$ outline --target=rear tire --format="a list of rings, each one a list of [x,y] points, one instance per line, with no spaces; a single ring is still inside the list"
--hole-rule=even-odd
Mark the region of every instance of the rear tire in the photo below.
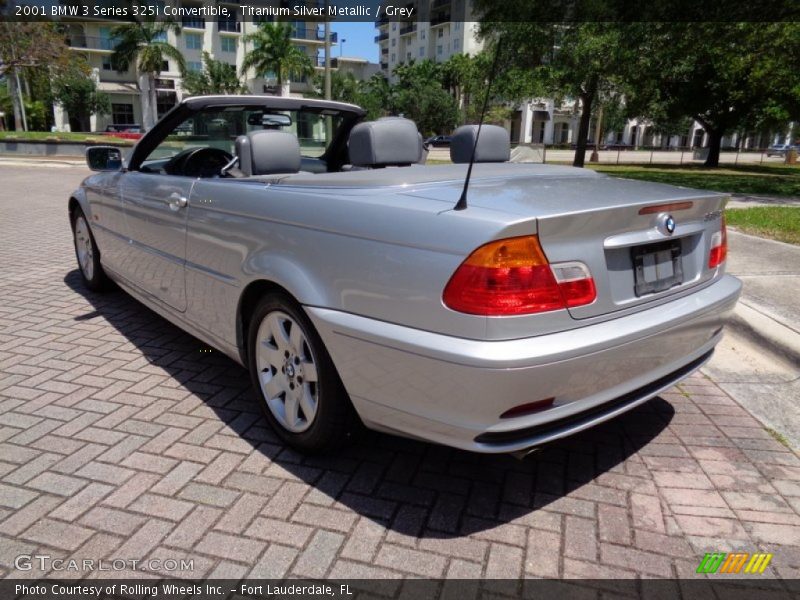
[[[73,242],[80,273],[84,284],[89,289],[96,292],[107,291],[114,286],[103,269],[100,259],[100,254],[84,213],[81,209],[77,208],[72,217]]]
[[[248,331],[248,365],[253,386],[264,414],[279,437],[290,447],[307,454],[317,454],[337,449],[352,439],[360,423],[327,351],[312,324],[301,308],[288,295],[276,293],[265,296],[255,308]]]

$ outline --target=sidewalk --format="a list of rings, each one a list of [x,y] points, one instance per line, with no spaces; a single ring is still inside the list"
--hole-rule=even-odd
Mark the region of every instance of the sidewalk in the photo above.
[[[783,436],[795,450],[800,449],[800,309],[800,247],[728,230],[729,247],[728,272],[743,280],[743,292],[728,328],[728,334],[704,372],[766,425]]]

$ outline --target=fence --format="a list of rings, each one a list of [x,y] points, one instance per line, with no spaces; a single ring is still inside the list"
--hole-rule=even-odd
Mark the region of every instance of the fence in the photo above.
[[[700,164],[706,160],[709,148],[676,147],[672,148],[660,148],[641,147],[637,149],[616,147],[606,148],[598,151],[597,164],[625,165],[662,164]],[[512,162],[571,163],[575,155],[575,148],[563,145],[517,144],[512,147]],[[773,152],[770,156],[768,148],[750,149],[740,149],[726,148],[721,150],[719,163],[723,165],[754,164],[782,164],[786,155]],[[586,152],[585,162],[589,163],[595,148],[589,147]]]

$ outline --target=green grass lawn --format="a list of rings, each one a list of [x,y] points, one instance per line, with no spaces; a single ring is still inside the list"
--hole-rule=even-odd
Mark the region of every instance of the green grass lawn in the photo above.
[[[32,131],[26,132],[2,131],[0,134],[0,141],[11,141],[15,140],[36,141],[56,140],[60,141],[81,142],[91,141],[92,142],[102,142],[129,145],[133,145],[133,141],[111,136],[97,135],[86,133],[58,132],[48,132]]]
[[[784,197],[800,197],[800,166],[774,165],[750,165],[728,166],[712,169],[699,166],[660,165],[656,166],[606,165],[589,165],[595,170],[615,176],[725,192],[752,195]]]
[[[800,245],[800,207],[776,206],[761,206],[757,207],[727,210],[725,214],[727,224],[735,227],[740,231],[789,243]]]

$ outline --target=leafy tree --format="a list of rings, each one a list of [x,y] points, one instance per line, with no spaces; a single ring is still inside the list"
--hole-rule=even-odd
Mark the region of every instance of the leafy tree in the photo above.
[[[26,70],[46,68],[57,70],[69,65],[71,53],[63,37],[54,24],[43,22],[0,22],[0,76],[5,74],[12,106],[15,130],[24,130],[23,107],[23,92],[18,87],[18,82],[24,82]]]
[[[397,78],[397,82],[392,88],[389,104],[395,113],[400,113],[416,122],[418,128],[424,136],[449,132],[455,127],[459,120],[459,111],[455,100],[442,85],[442,69],[440,65],[429,60],[398,65],[393,73]]]
[[[209,53],[204,51],[203,56],[204,69],[200,71],[189,71],[182,74],[183,80],[182,85],[187,94],[193,96],[215,94],[245,94],[249,91],[239,78],[235,66],[225,62],[213,59]]]
[[[517,94],[529,88],[578,99],[582,107],[573,165],[583,167],[593,105],[600,94],[608,93],[626,80],[628,60],[635,49],[627,37],[627,25],[616,22],[587,21],[583,22],[540,22],[539,3],[522,0],[511,0],[501,3],[478,0],[476,9],[482,16],[480,35],[488,39],[501,40],[504,48],[502,70],[527,71],[525,84],[516,88]],[[518,77],[511,77],[509,81],[514,82]]]
[[[176,62],[181,72],[185,71],[186,67],[184,58],[181,52],[166,40],[167,33],[171,31],[180,32],[178,24],[172,21],[157,22],[153,21],[136,21],[117,25],[110,31],[114,44],[114,50],[111,56],[111,62],[119,72],[126,71],[131,65],[135,65],[140,75],[138,83],[142,108],[143,121],[142,125],[145,130],[151,129],[157,120],[157,101],[155,81],[162,71],[164,62],[170,59]],[[142,84],[144,79],[147,83],[146,90]]]
[[[331,70],[331,99],[336,101],[359,104],[366,91],[364,82],[359,82],[352,72],[343,72],[336,70]],[[324,97],[324,74],[317,74],[314,78],[312,96],[321,98]]]
[[[279,94],[283,94],[283,83],[293,77],[311,76],[315,71],[310,57],[291,42],[291,25],[284,23],[273,23],[265,22],[260,24],[257,31],[244,37],[244,41],[253,43],[253,49],[246,53],[241,68],[241,73],[246,76],[247,72],[253,69],[260,76],[270,73],[274,73],[277,79]]]
[[[99,91],[94,79],[88,76],[84,70],[79,68],[72,68],[66,72],[56,75],[52,81],[52,96],[54,101],[62,106],[69,114],[71,128],[76,131],[90,131],[90,114],[109,114],[111,110],[111,103],[109,95]]]
[[[709,151],[705,166],[718,167],[722,136],[733,131],[800,117],[800,23],[651,23],[639,33],[643,51],[632,61],[637,77],[637,87],[631,88],[629,102],[636,112],[653,114],[656,121],[672,121],[688,116],[699,122],[708,134]]]

